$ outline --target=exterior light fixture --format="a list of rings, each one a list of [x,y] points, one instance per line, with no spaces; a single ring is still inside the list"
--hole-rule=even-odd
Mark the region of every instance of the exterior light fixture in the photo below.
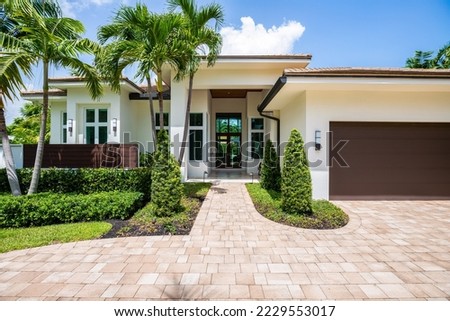
[[[320,151],[322,147],[321,142],[321,132],[320,130],[316,130],[315,133],[315,149],[316,151]]]
[[[117,136],[117,118],[113,118],[111,122],[112,130],[114,134],[114,136]]]
[[[208,174],[207,170],[206,172],[205,170],[203,173],[203,182],[205,182],[205,179]]]
[[[68,119],[67,122],[67,129],[70,135],[70,137],[72,137],[73,131],[73,123],[74,123],[73,119]]]

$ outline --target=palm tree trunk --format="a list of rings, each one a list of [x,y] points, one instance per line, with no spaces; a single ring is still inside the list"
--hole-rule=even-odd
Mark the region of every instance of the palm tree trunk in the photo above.
[[[185,120],[183,136],[180,153],[178,161],[181,167],[183,160],[184,156],[187,145],[190,121],[190,116],[192,97],[193,86],[194,74],[190,72],[189,78],[188,97],[186,109]]]
[[[2,97],[0,91],[0,133],[2,140],[2,145],[8,181],[10,186],[11,192],[13,196],[21,196],[21,191],[18,177],[17,175],[12,152],[7,132],[4,111],[4,106]]]
[[[47,119],[49,99],[48,92],[49,88],[48,81],[48,62],[45,61],[43,64],[43,105],[41,119],[39,138],[33,172],[29,190],[28,195],[33,194],[37,192],[41,171],[44,152],[45,138]]]
[[[151,77],[149,76],[148,75],[147,80],[148,90],[147,90],[149,97],[149,105],[151,117],[151,124],[153,139],[155,145],[154,147],[156,151],[157,143],[157,136],[156,131],[155,116],[154,107],[152,94],[151,89]]]

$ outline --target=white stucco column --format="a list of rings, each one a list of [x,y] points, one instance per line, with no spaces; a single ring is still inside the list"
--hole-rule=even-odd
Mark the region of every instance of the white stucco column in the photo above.
[[[185,118],[185,114],[188,92],[187,85],[187,81],[183,81],[177,82],[174,80],[172,80],[171,89],[171,97],[170,124],[170,138],[172,145],[172,152],[177,159],[179,155],[181,147],[181,144],[183,137]],[[181,167],[182,177],[183,181],[187,180],[188,175],[187,170],[187,160],[188,150],[186,150],[184,156],[183,162]]]

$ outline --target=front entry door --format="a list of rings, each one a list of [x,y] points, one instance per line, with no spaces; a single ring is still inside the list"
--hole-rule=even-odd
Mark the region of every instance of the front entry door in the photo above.
[[[216,166],[219,168],[240,168],[241,160],[242,129],[242,123],[241,114],[233,113],[235,114],[227,114],[221,113],[216,115],[216,146],[217,150],[216,159]]]

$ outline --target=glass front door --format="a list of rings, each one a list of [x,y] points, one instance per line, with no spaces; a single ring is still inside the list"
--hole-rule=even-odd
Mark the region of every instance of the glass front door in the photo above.
[[[216,146],[217,150],[216,159],[216,166],[219,168],[240,168],[241,162],[242,127],[242,121],[241,114],[217,114],[216,119]]]

